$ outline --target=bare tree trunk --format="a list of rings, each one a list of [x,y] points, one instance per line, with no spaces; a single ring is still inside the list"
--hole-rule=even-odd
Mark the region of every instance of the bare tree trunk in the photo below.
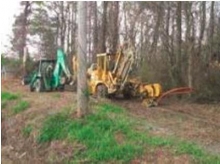
[[[177,28],[177,48],[176,65],[176,77],[178,86],[180,83],[181,85],[181,79],[182,67],[181,63],[182,55],[181,51],[182,47],[182,27],[181,29],[182,23],[182,2],[180,1],[178,2],[177,3],[177,16],[176,20]]]
[[[61,15],[61,22],[60,20],[61,24],[61,34],[60,32],[61,36],[61,47],[64,49],[65,44],[64,46],[65,42],[65,37],[66,25],[65,20],[64,16],[65,18],[64,13],[64,1],[61,1],[61,7],[60,5]]]
[[[23,30],[22,31],[22,38],[21,42],[22,40],[22,45],[21,52],[19,54],[20,59],[22,59],[24,55],[24,50],[26,46],[27,34],[27,29],[28,21],[27,23],[28,19],[27,21],[29,15],[31,11],[30,9],[30,5],[31,5],[29,1],[24,2],[25,4],[24,11],[22,26]]]
[[[212,54],[213,56],[213,43],[214,29],[214,20],[215,22],[214,18],[215,20],[214,15],[214,7],[215,3],[213,0],[211,3],[210,17],[209,30],[209,37],[208,35],[209,39],[208,38],[209,42],[209,47],[210,49],[209,56],[207,56],[207,60],[210,61],[211,59]]]
[[[86,49],[87,44],[86,39],[86,9],[86,2],[82,1],[79,1],[78,4],[78,11],[79,15],[78,20],[78,50],[77,57],[78,61],[77,76],[77,115],[80,117],[82,117],[88,113],[88,101],[89,97],[87,83],[87,79],[86,75],[87,69],[87,56],[86,52],[87,48]]]
[[[71,20],[72,24],[71,29],[71,52],[72,54],[76,53],[76,39],[75,41],[76,35],[76,6],[77,2],[72,2],[72,13]]]
[[[71,14],[70,9],[70,4],[71,3],[67,2],[68,3],[67,10],[68,14],[67,12],[67,36],[66,40],[67,44],[67,55],[70,56],[73,54],[70,54],[70,35],[71,27],[70,29],[71,25],[71,21],[70,18]]]
[[[101,44],[100,48],[100,52],[105,52],[106,50],[106,44],[105,46],[106,40],[106,36],[107,22],[107,14],[108,2],[104,1],[103,2],[103,9],[102,24],[102,29],[101,33],[100,46]]]
[[[155,57],[156,51],[157,51],[157,47],[159,36],[160,35],[159,32],[160,27],[161,23],[161,20],[163,20],[163,8],[161,7],[163,4],[163,2],[161,2],[161,3],[157,5],[157,16],[156,23],[154,29],[153,41],[151,46],[150,55],[151,57]]]
[[[87,39],[88,53],[88,57],[87,59],[89,64],[91,61],[92,57],[91,50],[92,38],[91,34],[92,34],[91,30],[92,22],[92,14],[91,16],[92,8],[92,2],[88,2],[87,15],[87,27],[88,25],[87,31],[88,29],[87,35]]]
[[[118,26],[119,9],[119,2],[117,1],[115,2],[110,2],[112,3],[110,14],[109,12],[110,17],[110,21],[109,26],[111,26],[110,35],[111,39],[112,37],[111,41],[112,51],[115,53],[117,51],[118,37],[119,39],[118,28],[119,24]]]
[[[201,56],[201,45],[204,35],[205,28],[206,24],[206,2],[205,1],[200,3],[202,3],[201,7],[202,6],[201,16],[200,21],[200,33],[198,45],[198,55]]]
[[[97,11],[97,2],[95,2],[97,1],[93,2],[93,9],[94,21],[93,25],[94,23],[93,27],[94,25],[93,36],[93,47],[94,45],[93,49],[93,53],[92,62],[95,63],[96,61],[96,55],[98,52],[98,26]]]

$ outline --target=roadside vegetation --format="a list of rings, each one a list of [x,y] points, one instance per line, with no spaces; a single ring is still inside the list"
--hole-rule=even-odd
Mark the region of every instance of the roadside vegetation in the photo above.
[[[188,141],[183,141],[173,137],[163,137],[151,135],[150,131],[151,127],[147,126],[147,122],[130,116],[128,114],[123,108],[110,104],[102,104],[95,107],[92,113],[84,117],[83,119],[71,118],[69,113],[67,112],[58,113],[50,116],[44,121],[38,137],[37,139],[39,143],[49,142],[53,140],[66,140],[71,143],[79,143],[82,147],[77,149],[79,150],[74,152],[72,159],[67,162],[74,163],[85,161],[94,163],[99,162],[113,162],[126,163],[137,157],[141,156],[151,150],[158,148],[167,148],[172,154],[177,156],[183,154],[189,155],[193,161],[201,163],[220,163],[220,156],[215,156],[208,153],[202,148],[196,144]]]
[[[10,106],[9,110],[12,115],[17,114],[23,111],[28,109],[30,107],[30,103],[24,100],[22,100],[20,95],[11,93],[9,92],[3,92],[5,91],[1,92],[1,107],[2,109],[6,109],[8,104],[12,104],[12,106]]]

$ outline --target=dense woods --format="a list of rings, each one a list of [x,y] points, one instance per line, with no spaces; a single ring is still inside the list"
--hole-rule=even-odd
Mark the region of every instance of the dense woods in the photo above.
[[[160,82],[165,89],[180,86],[189,86],[195,88],[198,92],[197,97],[213,98],[220,97],[220,82],[219,67],[213,63],[220,62],[220,2],[195,2],[191,1],[189,2],[87,2],[87,20],[86,24],[87,32],[86,36],[87,50],[87,59],[88,65],[95,61],[95,54],[105,52],[107,47],[115,52],[118,46],[127,41],[131,42],[135,47],[136,51],[136,61],[137,73],[145,82]],[[57,47],[63,47],[68,56],[69,60],[69,64],[71,64],[72,56],[77,54],[77,45],[78,41],[77,34],[77,18],[79,13],[76,2],[27,2],[21,2],[21,13],[17,15],[13,26],[12,49],[21,59],[24,53],[24,48],[26,45],[31,49],[35,49],[36,53],[30,54],[31,57],[36,58],[43,56],[49,58],[54,58]]]

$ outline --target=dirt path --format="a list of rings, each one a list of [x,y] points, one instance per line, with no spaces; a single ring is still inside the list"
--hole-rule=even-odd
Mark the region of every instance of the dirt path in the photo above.
[[[199,144],[209,151],[215,154],[219,154],[220,152],[220,103],[212,104],[200,104],[190,103],[190,104],[178,102],[172,102],[168,105],[163,105],[158,107],[148,108],[142,106],[140,102],[134,101],[122,101],[116,101],[117,104],[122,106],[129,110],[131,114],[143,119],[146,119],[149,124],[154,127],[153,133],[163,136],[163,135],[176,136],[180,137],[180,138],[188,140],[193,141]]]

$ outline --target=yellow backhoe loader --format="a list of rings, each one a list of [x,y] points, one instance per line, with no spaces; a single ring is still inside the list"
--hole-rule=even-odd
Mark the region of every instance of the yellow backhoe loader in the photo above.
[[[99,98],[102,97],[111,97],[119,95],[123,95],[127,99],[135,98],[139,98],[143,99],[143,103],[147,106],[153,106],[157,105],[161,99],[167,95],[176,93],[178,94],[187,93],[193,91],[187,87],[181,88],[177,88],[169,91],[162,94],[162,88],[159,83],[149,84],[143,83],[136,78],[132,78],[131,75],[133,67],[135,60],[135,52],[133,47],[129,44],[125,44],[125,46],[119,48],[116,54],[109,53],[105,53],[97,54],[97,62],[91,65],[87,72],[88,76],[89,93]],[[75,74],[77,70],[77,61],[75,57],[73,59],[73,67]]]

